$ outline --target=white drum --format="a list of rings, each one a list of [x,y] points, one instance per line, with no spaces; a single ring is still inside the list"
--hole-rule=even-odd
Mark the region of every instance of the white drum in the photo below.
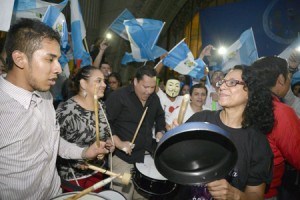
[[[126,200],[126,198],[120,193],[116,191],[112,190],[107,190],[103,191],[99,193],[98,194],[102,197],[106,198],[108,200]]]
[[[79,198],[79,200],[109,200],[95,193],[89,193]],[[64,193],[58,196],[51,199],[52,200],[64,200],[69,198],[81,192],[71,192],[69,193]]]
[[[159,173],[155,166],[155,164],[153,158],[149,155],[145,155],[144,163],[136,163],[135,165],[135,169],[133,175],[133,182],[137,188],[139,190],[151,196],[158,196],[165,195],[170,193],[176,188],[176,184],[170,182],[163,176]]]

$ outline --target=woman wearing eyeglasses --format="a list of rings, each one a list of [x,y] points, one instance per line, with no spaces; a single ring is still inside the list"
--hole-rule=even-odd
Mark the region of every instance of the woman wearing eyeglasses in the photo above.
[[[247,69],[242,66],[235,66],[222,80],[218,81],[216,85],[218,89],[219,99],[218,103],[224,108],[219,111],[211,111],[205,110],[195,114],[186,122],[198,121],[211,123],[217,125],[225,130],[230,134],[230,138],[236,146],[238,153],[238,159],[236,164],[226,179],[217,180],[209,183],[205,187],[196,186],[191,188],[189,187],[187,192],[190,198],[188,199],[238,199],[263,200],[267,184],[269,184],[272,178],[272,153],[267,138],[263,133],[267,133],[272,129],[274,122],[272,107],[273,109],[271,93],[266,89],[260,86],[258,82],[253,82],[251,77],[246,77]]]

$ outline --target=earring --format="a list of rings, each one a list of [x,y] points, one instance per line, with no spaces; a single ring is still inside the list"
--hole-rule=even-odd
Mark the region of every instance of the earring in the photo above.
[[[84,90],[83,89],[82,95],[85,99],[87,95],[87,92]]]

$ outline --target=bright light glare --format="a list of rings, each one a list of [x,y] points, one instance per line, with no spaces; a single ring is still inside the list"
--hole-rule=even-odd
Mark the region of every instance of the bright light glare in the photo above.
[[[218,54],[222,55],[226,54],[227,50],[225,47],[220,47],[218,50]]]
[[[300,52],[300,46],[298,46],[298,48],[297,46],[295,50],[299,52]]]
[[[112,37],[113,36],[109,33],[107,33],[106,36],[107,39],[111,39]]]

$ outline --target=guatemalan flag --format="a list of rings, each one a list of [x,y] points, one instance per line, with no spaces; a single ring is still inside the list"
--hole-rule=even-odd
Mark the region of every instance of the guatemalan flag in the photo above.
[[[255,61],[258,59],[258,55],[255,41],[253,33],[252,28],[251,28],[241,33],[240,38],[229,47],[226,54],[223,57],[222,71],[226,73],[227,72],[236,65],[244,64],[245,65],[250,65]]]
[[[194,60],[194,57],[191,52],[187,45],[184,41],[184,39],[178,43],[174,48],[170,50],[168,54],[162,61],[164,65],[183,75],[188,75],[198,80],[202,78],[204,76],[206,65],[203,61],[204,60],[200,59]]]
[[[132,53],[125,52],[125,54],[121,62],[123,64],[134,61],[138,62],[142,62],[155,59],[167,52],[163,49],[155,45],[157,41],[164,24],[164,22],[158,20],[148,19],[132,19],[130,20],[125,20],[124,23],[131,47]]]
[[[45,14],[42,19],[42,23],[43,22],[54,29],[55,30],[60,34],[61,38],[61,46],[62,48],[66,48],[68,44],[68,32],[66,20],[64,15],[60,11],[60,10],[53,6],[48,6],[48,8]]]
[[[13,17],[12,19],[13,23],[18,19],[21,18],[28,18],[42,20],[43,15],[46,13],[48,6],[54,6],[61,11],[62,11],[68,2],[68,0],[64,0],[60,3],[59,4],[51,3],[40,0],[15,0],[14,6]]]
[[[121,37],[126,40],[128,40],[128,36],[125,28],[125,25],[122,23],[126,20],[134,19],[135,18],[131,12],[127,9],[125,9],[112,23],[109,27],[109,29],[110,29]]]
[[[76,64],[77,67],[83,67],[91,64],[90,54],[84,48],[82,40],[86,37],[86,31],[85,27],[80,8],[78,0],[70,0],[71,14],[71,24],[72,40],[74,57]]]
[[[48,6],[48,8],[45,14],[42,19],[42,22],[46,24],[51,27],[59,33],[61,37],[60,45],[61,47],[61,56],[59,60],[60,63],[63,69],[68,64],[68,60],[66,56],[66,54],[68,43],[68,32],[67,25],[65,17],[60,11],[59,9],[54,6]]]

